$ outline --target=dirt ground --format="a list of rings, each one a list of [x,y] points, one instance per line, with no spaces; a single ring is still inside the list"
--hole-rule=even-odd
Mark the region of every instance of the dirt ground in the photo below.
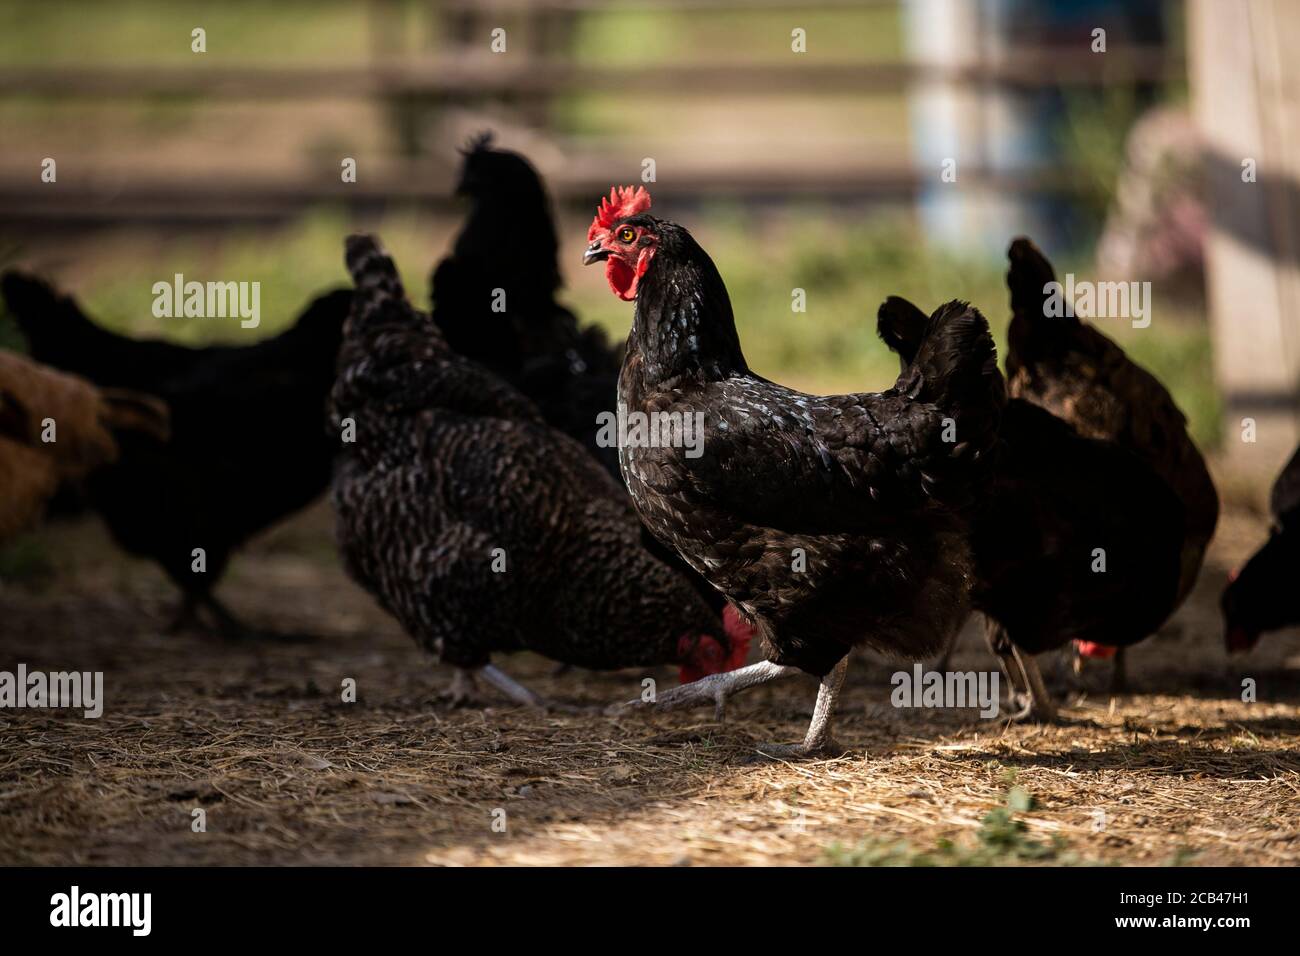
[[[1010,725],[965,711],[894,709],[889,702],[891,664],[858,655],[850,669],[837,732],[848,756],[798,764],[759,759],[756,744],[801,737],[815,696],[812,680],[793,680],[738,697],[721,727],[705,712],[620,717],[542,714],[507,706],[456,710],[438,696],[450,680],[337,568],[330,541],[330,513],[323,503],[257,541],[236,561],[220,592],[242,618],[298,639],[249,645],[163,631],[175,596],[153,566],[119,556],[93,518],[50,524],[39,535],[46,568],[0,586],[0,670],[103,670],[106,708],[98,721],[56,710],[0,710],[0,864],[436,864],[1061,863],[1292,865],[1300,862],[1300,645],[1296,633],[1269,635],[1248,658],[1230,663],[1223,652],[1216,599],[1224,577],[1264,536],[1261,518],[1229,510],[1196,593],[1164,630],[1130,655],[1130,695],[1107,695],[1107,665],[1094,661],[1055,726]],[[553,675],[550,662],[523,655],[499,661],[511,674],[560,701],[597,705],[637,695],[642,673]],[[968,629],[953,665],[964,670],[993,668],[977,634]],[[1242,677],[1257,680],[1257,703],[1241,702]],[[359,699],[345,704],[341,687],[354,678]],[[195,809],[206,813],[206,832],[194,832]]]

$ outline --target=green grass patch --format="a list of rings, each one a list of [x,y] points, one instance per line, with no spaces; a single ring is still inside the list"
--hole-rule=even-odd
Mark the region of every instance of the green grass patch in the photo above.
[[[1032,836],[1020,815],[1033,809],[1033,798],[1023,787],[1013,784],[1007,791],[1004,805],[990,810],[985,816],[971,843],[958,844],[948,840],[939,840],[933,849],[917,849],[906,841],[866,840],[847,848],[837,843],[825,849],[825,863],[836,866],[997,866],[1043,864],[1061,866],[1092,865],[1069,848],[1068,842],[1058,836],[1045,841]]]

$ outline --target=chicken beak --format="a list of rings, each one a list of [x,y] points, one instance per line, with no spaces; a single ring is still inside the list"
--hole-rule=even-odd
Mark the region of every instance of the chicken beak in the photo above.
[[[603,261],[607,259],[609,255],[609,251],[603,248],[600,239],[590,244],[586,250],[583,257],[583,264],[588,265],[598,261]]]

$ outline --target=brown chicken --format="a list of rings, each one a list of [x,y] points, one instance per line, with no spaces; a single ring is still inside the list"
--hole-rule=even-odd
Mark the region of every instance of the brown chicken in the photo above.
[[[100,390],[82,378],[53,370],[18,354],[0,350],[0,541],[39,522],[45,504],[63,483],[79,481],[98,468],[115,461],[119,453],[115,433],[121,431],[140,431],[165,441],[168,427],[167,407],[160,401],[137,393],[120,390]]]
[[[1241,569],[1231,572],[1228,585],[1221,597],[1221,607],[1225,623],[1225,642],[1228,653],[1244,653],[1254,647],[1264,633],[1300,624],[1300,595],[1294,586],[1300,579],[1300,449],[1297,449],[1274,483],[1270,498],[1272,522],[1268,538]]]
[[[1007,401],[994,450],[995,480],[973,515],[971,540],[976,570],[971,602],[985,617],[985,637],[1010,680],[1020,715],[1054,720],[1056,710],[1032,656],[1077,640],[1123,646],[1144,640],[1169,616],[1175,603],[1183,535],[1183,509],[1175,494],[1151,467],[1118,443],[1080,436],[1070,425],[1034,403],[1014,398]],[[902,298],[890,297],[878,311],[878,333],[908,368],[929,320],[922,310]],[[1097,573],[1098,548],[1106,559],[1105,573]]]
[[[1173,491],[1183,505],[1184,533],[1174,611],[1185,598],[1195,583],[1217,523],[1219,501],[1206,464],[1187,431],[1186,419],[1168,391],[1154,376],[1129,358],[1123,349],[1094,326],[1072,315],[1048,315],[1048,284],[1057,281],[1050,262],[1027,238],[1018,238],[1009,249],[1010,266],[1007,277],[1013,315],[1008,331],[1006,366],[1009,395],[1035,403],[1070,423],[1082,436],[1114,441],[1144,461]],[[1086,656],[1111,656],[1116,652],[1108,646],[1089,642],[1079,648]],[[1122,652],[1116,657],[1115,688],[1125,684]]]

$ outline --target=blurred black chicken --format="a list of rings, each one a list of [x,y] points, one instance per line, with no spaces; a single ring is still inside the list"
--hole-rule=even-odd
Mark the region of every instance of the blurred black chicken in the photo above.
[[[730,692],[803,671],[822,679],[813,719],[802,744],[765,750],[798,756],[836,750],[829,726],[851,648],[864,645],[889,656],[917,659],[941,647],[969,614],[971,559],[960,511],[983,494],[986,452],[994,442],[1005,391],[988,326],[977,310],[951,302],[932,316],[915,360],[893,388],[879,394],[814,396],[789,389],[752,374],[742,353],[727,291],[712,260],[682,226],[648,215],[649,195],[628,189],[603,204],[589,231],[585,262],[605,261],[609,286],[621,299],[637,301],[618,395],[630,415],[702,416],[705,441],[698,457],[676,442],[628,441],[620,449],[622,467],[633,500],[645,523],[751,618],[765,638],[766,661],[659,694],[656,707],[722,705]]]
[[[1225,644],[1230,653],[1245,652],[1254,647],[1263,633],[1300,624],[1300,543],[1300,449],[1298,449],[1279,475],[1272,488],[1270,502],[1273,521],[1268,540],[1239,571],[1233,573],[1221,599],[1221,606],[1225,622]]]
[[[1021,700],[1021,715],[1053,720],[1056,710],[1031,656],[1079,640],[1124,647],[1150,636],[1176,607],[1183,537],[1183,510],[1177,497],[1151,468],[1117,443],[1082,437],[1069,424],[1026,400],[1011,398],[1004,412],[994,453],[994,482],[973,515],[972,543],[975,560],[974,607],[986,616],[985,636]],[[907,370],[919,347],[929,319],[916,305],[892,296],[879,309],[877,331]]]
[[[348,572],[374,595],[422,647],[458,669],[453,697],[471,698],[476,673],[518,703],[535,705],[543,702],[490,663],[492,653],[531,650],[566,663],[599,670],[677,662],[686,680],[739,665],[748,650],[748,636],[733,639],[688,581],[640,547],[640,525],[624,491],[577,442],[546,424],[535,405],[488,369],[451,349],[430,317],[408,305],[392,260],[367,236],[348,239],[346,263],[356,283],[355,305],[346,327],[331,412],[337,429],[355,427],[355,442],[345,444],[333,486],[338,538]]]
[[[580,328],[575,315],[555,300],[563,282],[558,265],[556,232],[550,202],[537,170],[519,153],[492,148],[491,133],[475,139],[466,151],[457,192],[470,200],[470,211],[450,254],[437,265],[431,279],[432,316],[451,349],[485,366],[532,401],[549,424],[580,441],[619,479],[617,448],[596,444],[598,414],[613,410],[620,356],[597,327]]]
[[[286,332],[249,346],[186,347],[159,340],[138,340],[114,334],[90,321],[72,297],[60,295],[46,281],[11,271],[0,278],[0,292],[37,360],[84,377],[101,387],[131,389],[160,397],[170,409],[171,435],[166,441],[142,432],[121,435],[117,462],[92,474],[87,486],[90,503],[106,522],[117,543],[131,553],[156,560],[182,592],[184,598],[174,628],[199,623],[205,609],[222,634],[231,638],[252,635],[212,594],[234,550],[249,538],[310,503],[327,488],[338,440],[326,432],[326,402],[333,379],[341,332],[352,299],[350,290],[334,291],[313,301]]]

